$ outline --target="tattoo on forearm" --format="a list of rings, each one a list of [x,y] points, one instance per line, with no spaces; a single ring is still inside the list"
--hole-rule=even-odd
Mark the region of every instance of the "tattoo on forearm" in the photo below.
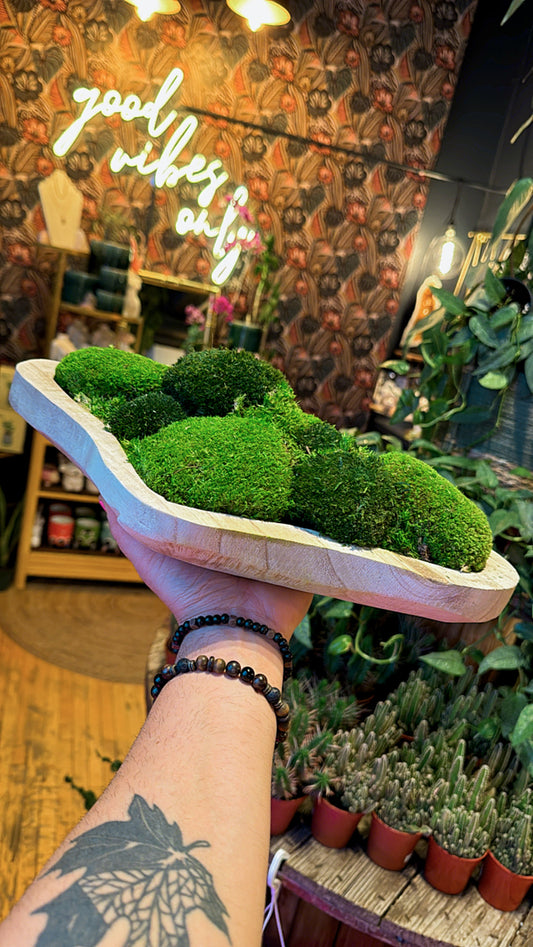
[[[197,841],[185,847],[179,825],[169,823],[158,806],[150,807],[142,797],[135,795],[129,808],[129,820],[104,823],[80,835],[48,873],[59,871],[61,875],[84,868],[84,875],[63,893],[36,911],[47,915],[46,927],[39,937],[36,947],[95,947],[118,918],[126,918],[131,926],[127,944],[133,947],[188,947],[187,914],[198,909],[230,940],[225,918],[228,914],[214,887],[212,875],[191,852],[194,848],[209,847],[208,841]]]

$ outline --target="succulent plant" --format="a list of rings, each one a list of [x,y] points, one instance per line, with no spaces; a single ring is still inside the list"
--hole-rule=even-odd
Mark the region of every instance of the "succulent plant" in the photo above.
[[[432,800],[432,807],[429,813],[429,823],[436,842],[452,854],[472,858],[483,856],[488,849],[496,828],[497,814],[494,791],[490,783],[490,769],[485,763],[472,776],[464,773],[465,741],[460,741],[451,764],[448,778],[439,780],[434,789]]]
[[[533,815],[531,811],[523,811],[518,806],[511,803],[504,815],[500,815],[496,822],[493,838],[490,845],[490,849],[499,862],[514,873],[526,875],[533,875],[533,831],[532,827]]]
[[[387,773],[387,756],[383,755],[369,762],[358,768],[354,765],[347,771],[344,791],[341,798],[341,803],[344,808],[353,813],[370,813],[375,809],[385,789]]]

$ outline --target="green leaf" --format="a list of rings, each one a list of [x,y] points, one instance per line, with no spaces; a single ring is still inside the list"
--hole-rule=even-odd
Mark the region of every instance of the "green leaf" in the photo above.
[[[335,599],[331,599],[329,603],[321,607],[322,614],[327,618],[333,618],[338,619],[350,617],[354,608],[353,603],[342,600]]]
[[[471,317],[469,321],[469,327],[475,336],[485,345],[490,348],[497,348],[499,344],[498,337],[492,329],[489,320],[486,316],[478,314]]]
[[[434,287],[430,287],[433,294],[445,308],[447,312],[453,315],[459,315],[466,314],[468,311],[466,304],[461,298],[454,295],[448,291]]]
[[[527,314],[521,318],[517,336],[517,341],[521,343],[533,337],[533,315]]]
[[[501,390],[509,386],[512,379],[513,372],[509,371],[505,372],[501,371],[490,371],[478,379],[479,383],[481,386],[490,390]]]
[[[301,645],[307,649],[312,649],[311,626],[309,616],[307,613],[294,631],[294,636]]]
[[[533,393],[533,355],[531,355],[524,361],[524,371],[526,382],[531,393]]]
[[[529,704],[522,710],[511,735],[511,742],[515,747],[519,744],[533,739],[533,704]]]
[[[492,489],[498,487],[499,482],[498,478],[492,469],[489,463],[485,461],[480,461],[476,469],[476,479],[481,485]]]
[[[491,238],[491,242],[496,243],[504,233],[508,233],[517,219],[521,216],[525,208],[527,207],[533,196],[533,179],[529,178],[521,178],[514,182],[508,190],[496,216]]]
[[[515,670],[528,664],[528,659],[519,648],[513,645],[503,645],[486,655],[480,665],[478,670],[480,675],[484,674],[487,670]]]
[[[500,535],[509,529],[517,526],[517,516],[511,511],[501,509],[497,509],[489,515],[489,523],[493,536]]]
[[[449,651],[433,652],[421,656],[419,659],[428,665],[453,676],[462,676],[467,670],[462,653],[450,649]]]
[[[501,21],[500,25],[504,25],[507,21],[519,8],[523,4],[524,0],[512,0],[512,1],[504,16]]]
[[[342,635],[333,639],[329,644],[327,650],[329,654],[336,656],[346,653],[352,649],[352,638],[348,635]]]
[[[495,304],[497,304],[506,297],[506,291],[505,287],[499,278],[494,273],[490,267],[488,267],[484,279],[484,288],[488,299]]]
[[[524,640],[533,641],[533,623],[529,622],[517,622],[513,627],[514,633]]]
[[[408,361],[404,360],[398,360],[390,359],[380,364],[379,368],[383,368],[394,372],[399,375],[405,375],[409,373],[412,367]]]
[[[522,693],[512,692],[506,696],[502,702],[500,712],[502,736],[509,737],[517,722],[523,709],[528,705],[527,697]]]
[[[490,322],[491,326],[494,330],[498,330],[512,323],[517,315],[517,309],[516,304],[510,304],[512,305],[503,306],[490,316]]]
[[[492,350],[479,362],[479,367],[474,371],[473,375],[483,375],[512,365],[517,359],[519,353],[517,347],[512,343],[500,344],[496,351]]]

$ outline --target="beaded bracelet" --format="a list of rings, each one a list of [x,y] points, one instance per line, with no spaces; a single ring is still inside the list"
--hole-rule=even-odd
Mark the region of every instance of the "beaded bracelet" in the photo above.
[[[272,707],[276,716],[277,729],[276,736],[276,743],[283,742],[288,732],[290,717],[290,708],[287,702],[282,699],[281,691],[277,688],[270,685],[265,675],[254,671],[250,666],[242,666],[237,660],[231,660],[226,663],[224,659],[200,655],[193,659],[181,658],[173,665],[165,665],[155,677],[151,690],[151,694],[154,700],[160,693],[166,683],[178,675],[195,671],[201,671],[221,675],[225,674],[228,678],[238,678],[246,684],[250,685],[257,693],[261,693]]]
[[[240,627],[248,631],[260,634],[278,646],[282,657],[284,666],[283,677],[284,682],[292,674],[292,656],[288,641],[278,632],[261,623],[248,618],[222,613],[195,617],[180,623],[168,641],[168,648],[172,653],[177,654],[184,639],[188,633],[202,627],[221,625],[226,625],[230,627]]]

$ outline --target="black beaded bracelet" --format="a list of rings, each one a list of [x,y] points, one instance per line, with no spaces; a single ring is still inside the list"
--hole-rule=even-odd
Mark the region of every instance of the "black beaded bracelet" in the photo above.
[[[225,613],[221,614],[211,614],[198,616],[180,623],[168,641],[168,648],[172,653],[177,654],[184,639],[188,633],[203,627],[222,625],[233,627],[239,627],[245,630],[260,634],[278,646],[282,657],[284,666],[283,677],[284,682],[292,674],[292,656],[288,641],[279,633],[265,625],[251,619]]]
[[[197,671],[202,671],[219,675],[224,675],[229,678],[238,678],[244,683],[250,685],[258,693],[262,694],[273,709],[276,716],[277,729],[276,736],[276,743],[282,742],[287,735],[290,719],[290,708],[287,702],[283,700],[281,691],[277,688],[270,685],[265,675],[254,671],[250,666],[242,666],[237,660],[232,660],[226,663],[224,659],[200,655],[193,659],[181,658],[174,665],[166,664],[155,677],[151,690],[151,694],[154,700],[160,693],[166,683],[181,674]]]

